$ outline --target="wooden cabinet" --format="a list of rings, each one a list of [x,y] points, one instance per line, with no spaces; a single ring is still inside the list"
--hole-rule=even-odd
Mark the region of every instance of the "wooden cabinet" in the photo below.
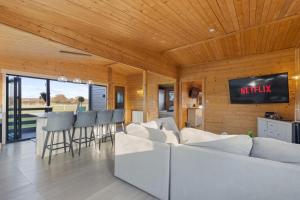
[[[277,139],[282,140],[288,142],[292,142],[292,134],[293,136],[292,129],[293,125],[292,122],[288,122],[276,120],[269,119],[263,118],[258,118],[257,121],[258,126],[257,127],[257,132],[259,137],[265,137]]]

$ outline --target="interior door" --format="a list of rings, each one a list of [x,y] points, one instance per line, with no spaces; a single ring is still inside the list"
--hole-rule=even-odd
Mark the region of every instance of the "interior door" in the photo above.
[[[6,99],[7,103],[6,106],[7,114],[6,118],[7,122],[6,124],[7,142],[11,142],[19,140],[21,137],[21,85],[21,78],[17,76],[7,76],[6,79],[7,86],[6,90],[7,92]]]
[[[94,85],[90,85],[89,88],[89,109],[92,110],[97,111],[102,110],[106,110],[107,108],[107,90],[106,86]]]
[[[125,107],[125,88],[120,86],[116,86],[115,89],[115,109],[124,109]]]

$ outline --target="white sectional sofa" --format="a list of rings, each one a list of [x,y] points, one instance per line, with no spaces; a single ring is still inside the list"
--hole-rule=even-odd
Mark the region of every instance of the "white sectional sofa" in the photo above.
[[[183,199],[224,200],[296,200],[300,199],[300,146],[271,139],[263,138],[251,138],[247,136],[222,136],[194,129],[184,129],[179,132],[172,118],[166,118],[140,125],[129,125],[127,128],[127,134],[121,133],[116,134],[115,153],[115,176],[147,192],[160,199],[183,200]],[[179,144],[179,133],[182,144]],[[158,135],[160,128],[162,136]],[[173,140],[175,135],[177,141]]]

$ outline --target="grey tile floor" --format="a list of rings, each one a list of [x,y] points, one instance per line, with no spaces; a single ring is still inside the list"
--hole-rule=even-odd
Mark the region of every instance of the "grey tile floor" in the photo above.
[[[109,141],[101,146],[101,151],[96,150],[94,146],[87,148],[83,148],[80,158],[76,153],[73,159],[70,153],[53,156],[52,162],[49,167],[47,163],[47,157],[43,160],[39,157],[35,155],[35,143],[31,140],[22,142],[4,145],[0,153],[0,200],[6,200],[10,199],[23,200],[47,199],[64,200],[84,200],[125,200],[156,199],[144,192],[124,182],[113,176],[113,149]]]

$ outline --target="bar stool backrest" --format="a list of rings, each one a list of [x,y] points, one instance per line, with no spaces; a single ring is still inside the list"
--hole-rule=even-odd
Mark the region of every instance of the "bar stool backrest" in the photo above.
[[[74,113],[72,112],[51,112],[47,114],[47,121],[46,130],[49,131],[58,131],[69,130],[73,127],[74,119]]]
[[[74,126],[75,128],[86,127],[93,127],[95,125],[97,112],[95,111],[88,111],[86,112],[79,112],[78,111],[77,116]]]
[[[115,110],[114,110],[113,114],[112,123],[123,123],[124,121],[124,109],[117,109]]]
[[[97,111],[97,118],[96,123],[99,125],[104,125],[111,124],[112,119],[113,115],[113,110],[106,110],[102,111]]]

